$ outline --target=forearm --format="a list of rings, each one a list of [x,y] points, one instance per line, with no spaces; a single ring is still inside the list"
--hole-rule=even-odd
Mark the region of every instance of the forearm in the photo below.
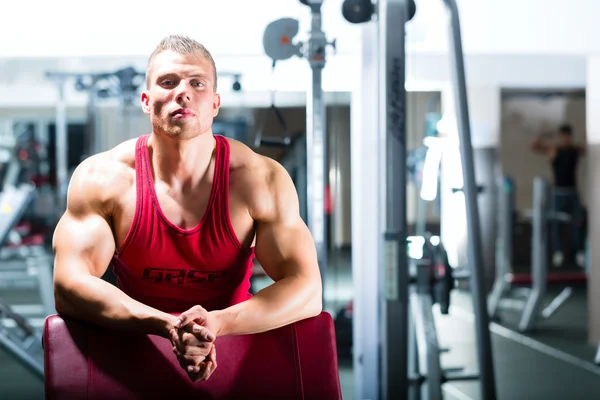
[[[110,329],[133,331],[146,334],[153,334],[168,338],[168,333],[177,319],[176,317],[145,305],[133,299],[111,284],[97,277],[91,275],[75,279],[65,284],[56,284],[55,291],[56,308],[58,313],[78,319],[85,320]]]
[[[541,136],[537,136],[531,143],[530,146],[532,150],[541,150],[544,148],[544,144],[543,140]]]
[[[307,278],[291,276],[280,280],[260,291],[250,299],[244,302],[219,311],[214,311],[215,315],[219,322],[220,330],[217,335],[253,334],[278,328],[300,320],[318,315],[322,309],[322,291],[320,281],[316,282]]]

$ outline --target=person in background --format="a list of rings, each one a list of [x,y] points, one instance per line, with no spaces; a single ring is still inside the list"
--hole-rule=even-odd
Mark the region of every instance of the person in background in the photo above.
[[[585,154],[585,147],[575,143],[573,139],[573,128],[567,124],[562,124],[558,130],[558,135],[555,141],[547,141],[549,135],[545,134],[538,135],[531,144],[532,150],[547,157],[550,161],[554,181],[553,196],[553,211],[570,215],[571,248],[575,254],[577,264],[581,267],[585,265],[584,240],[584,234],[580,228],[583,213],[579,195],[576,176],[580,157]],[[556,268],[564,263],[564,245],[560,237],[560,220],[552,220],[552,234],[553,264]]]

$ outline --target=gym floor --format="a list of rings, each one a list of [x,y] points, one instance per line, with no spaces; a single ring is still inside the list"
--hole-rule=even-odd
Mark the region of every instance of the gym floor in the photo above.
[[[531,400],[600,399],[600,368],[593,363],[595,348],[587,344],[587,303],[585,287],[575,287],[571,298],[549,319],[540,321],[535,332],[524,334],[518,333],[515,329],[519,316],[518,311],[507,309],[500,312],[500,320],[491,324],[493,353],[498,399],[515,400],[524,399]],[[475,339],[470,295],[466,292],[454,291],[449,316],[436,315],[440,345],[450,350],[442,355],[443,367],[464,367],[467,372],[477,370]],[[0,349],[0,399],[44,399],[43,382],[31,373],[7,353]],[[351,299],[352,288],[350,255],[346,253],[331,254],[331,263],[326,279],[326,310],[334,315]],[[481,399],[478,381],[448,383],[444,385],[445,399],[469,400]],[[38,301],[37,291],[28,289],[14,290],[1,288],[0,298],[19,309],[27,309],[22,305]],[[339,370],[344,400],[359,399],[354,395],[352,361],[346,358],[339,358]],[[548,301],[559,292],[562,288],[549,288]],[[269,283],[267,278],[256,281],[257,289]],[[43,318],[32,318],[33,325],[41,327]]]

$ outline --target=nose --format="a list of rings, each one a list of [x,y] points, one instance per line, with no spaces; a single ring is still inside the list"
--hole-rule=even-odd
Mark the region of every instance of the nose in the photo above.
[[[190,101],[191,100],[189,91],[190,89],[184,80],[181,80],[177,88],[175,89],[176,93],[176,101],[179,103],[185,103]]]

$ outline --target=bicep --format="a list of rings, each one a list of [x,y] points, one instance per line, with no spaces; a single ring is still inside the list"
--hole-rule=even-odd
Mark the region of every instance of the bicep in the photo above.
[[[103,216],[93,213],[77,217],[67,212],[59,222],[54,233],[53,244],[55,256],[55,282],[63,283],[82,274],[100,277],[105,273],[115,252],[115,245],[111,228]]]
[[[291,275],[300,275],[314,279],[319,278],[319,271],[315,244],[310,231],[300,216],[297,192],[289,175],[285,169],[278,164],[273,162],[267,192],[256,196],[261,205],[262,212],[258,213],[256,220],[256,237],[255,252],[257,259],[267,274],[275,281]]]
[[[255,252],[257,259],[269,277],[275,281],[291,275],[302,275],[308,277],[313,277],[319,274],[315,245],[310,232],[300,217],[296,219],[259,223],[257,227]]]

